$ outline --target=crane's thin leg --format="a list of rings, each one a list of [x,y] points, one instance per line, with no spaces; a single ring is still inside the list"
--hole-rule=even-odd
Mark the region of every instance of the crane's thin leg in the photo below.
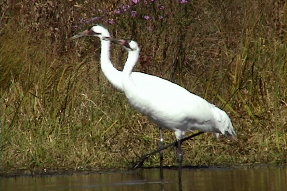
[[[179,170],[181,170],[183,159],[183,152],[181,146],[182,140],[178,140],[177,143],[177,159]]]
[[[164,146],[164,142],[162,141],[164,141],[163,136],[162,128],[159,128],[160,138],[159,148],[161,151],[159,152],[160,158],[160,168],[162,171],[163,163],[163,150],[161,150]]]

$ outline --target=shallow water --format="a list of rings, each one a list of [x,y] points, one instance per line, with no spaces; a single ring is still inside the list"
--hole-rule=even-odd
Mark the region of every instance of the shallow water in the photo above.
[[[6,191],[15,190],[23,191],[50,190],[62,190],[66,191],[70,190],[89,191],[93,190],[102,191],[132,191],[136,190],[139,191],[144,190],[153,191],[157,190],[174,191],[181,191],[191,190],[196,191],[202,190],[206,191],[213,190],[231,190],[235,191],[239,190],[252,191],[263,191],[261,190],[276,191],[287,190],[287,167],[257,167],[255,168],[203,168],[199,169],[189,168],[182,169],[181,173],[175,169],[164,169],[161,174],[159,169],[142,169],[131,171],[127,171],[104,173],[78,174],[70,175],[38,176],[26,176],[10,178],[0,178],[0,190]]]

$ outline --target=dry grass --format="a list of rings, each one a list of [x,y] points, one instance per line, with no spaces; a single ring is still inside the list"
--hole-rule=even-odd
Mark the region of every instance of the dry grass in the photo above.
[[[137,17],[132,17],[129,12],[117,14],[111,11],[127,3],[127,1],[107,1],[100,3],[93,1],[84,1],[86,3],[33,1],[22,0],[15,4],[5,1],[1,4],[0,59],[0,172],[15,171],[21,169],[93,169],[126,167],[139,156],[158,146],[158,131],[152,122],[132,109],[127,102],[124,95],[114,90],[102,75],[99,65],[99,43],[97,38],[90,38],[73,42],[68,39],[76,32],[94,24],[104,24],[116,37],[136,39],[141,46],[141,60],[137,70],[170,79],[211,102],[225,109],[231,117],[238,135],[238,142],[229,141],[223,138],[219,141],[209,134],[204,135],[184,145],[186,164],[199,165],[224,165],[266,163],[286,163],[287,147],[287,70],[286,19],[286,5],[280,1],[261,1],[261,3],[248,0],[238,3],[231,1],[193,1],[187,4],[180,4],[175,1],[157,1],[146,5],[142,3],[132,6],[132,10],[137,12]],[[125,52],[118,47],[113,47],[113,61],[118,69],[123,67]],[[174,164],[174,152],[170,150],[165,153],[165,164]],[[158,165],[158,155],[148,161],[145,165]],[[172,132],[166,130],[165,135],[167,143],[174,139]],[[104,13],[98,12],[98,8],[105,9]],[[102,16],[101,20],[95,20],[95,16]],[[147,15],[153,18],[148,20],[143,19]],[[112,18],[115,24],[108,24]]]

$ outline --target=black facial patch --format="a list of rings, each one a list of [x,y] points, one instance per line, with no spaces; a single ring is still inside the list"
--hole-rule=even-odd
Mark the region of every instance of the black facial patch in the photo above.
[[[131,49],[132,49],[129,44],[130,42],[130,40],[125,40],[123,44],[126,48]]]

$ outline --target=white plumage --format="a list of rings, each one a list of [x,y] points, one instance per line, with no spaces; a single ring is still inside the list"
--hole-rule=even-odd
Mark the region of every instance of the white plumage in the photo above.
[[[122,83],[122,87],[131,105],[135,107],[139,111],[153,119],[158,124],[162,127],[170,129],[174,131],[177,139],[182,139],[187,131],[197,130],[205,132],[209,132],[218,133],[226,135],[236,136],[230,119],[224,111],[209,103],[204,99],[190,92],[178,85],[164,79],[150,75],[145,75],[145,79],[140,79],[131,72],[138,59],[140,50],[137,43],[134,41],[120,40],[118,42],[124,45],[128,51],[128,57],[123,72]]]
[[[73,39],[83,36],[96,36],[100,38],[101,42],[101,54],[100,58],[102,71],[110,83],[117,89],[124,92],[129,101],[132,106],[142,113],[150,117],[153,121],[159,125],[160,129],[165,128],[173,130],[175,133],[177,140],[182,139],[187,131],[198,130],[204,132],[212,132],[218,134],[229,135],[236,138],[236,134],[234,130],[230,119],[224,111],[209,103],[204,99],[192,93],[178,85],[162,78],[147,74],[138,72],[132,72],[139,56],[140,49],[135,41],[119,40],[112,40],[108,31],[108,30],[101,26],[97,25],[74,36]],[[116,69],[112,64],[110,58],[110,41],[113,41],[124,46],[128,51],[128,58],[122,72]],[[182,161],[182,156],[179,140],[178,158]],[[161,142],[163,141],[161,133]]]
[[[112,85],[117,89],[121,91],[123,91],[122,80],[122,71],[117,70],[113,65],[110,59],[110,46],[111,42],[110,41],[111,37],[109,31],[105,28],[99,25],[95,25],[91,29],[83,31],[78,34],[73,36],[72,39],[75,39],[84,36],[96,36],[100,38],[101,44],[101,49],[100,62],[102,71],[105,76]],[[145,84],[145,80],[154,81],[151,79],[157,78],[156,76],[152,76],[144,73],[136,72],[132,72],[132,75],[135,81],[136,81],[144,86]]]

